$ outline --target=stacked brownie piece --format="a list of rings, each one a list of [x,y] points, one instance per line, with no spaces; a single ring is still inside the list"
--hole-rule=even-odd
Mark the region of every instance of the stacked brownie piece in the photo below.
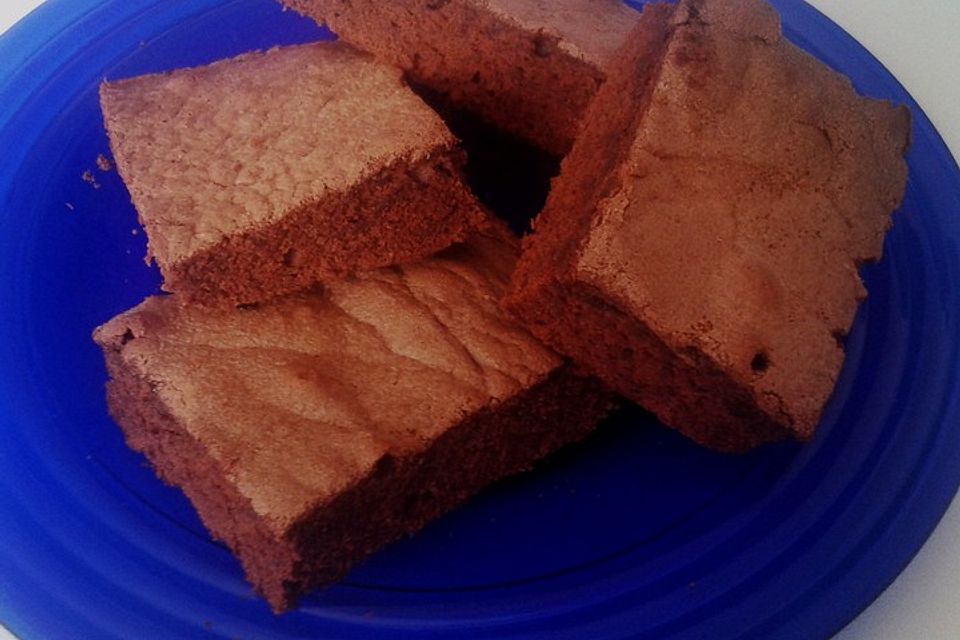
[[[101,88],[101,103],[117,166],[128,187],[148,235],[150,255],[160,267],[167,289],[194,303],[252,304],[363,268],[375,268],[423,257],[466,238],[486,217],[462,180],[463,151],[438,115],[406,87],[399,71],[338,43],[319,43],[251,54],[205,67],[108,83]]]
[[[470,110],[491,124],[556,154],[566,154],[575,140],[584,111],[605,79],[608,65],[641,15],[619,0],[396,0],[387,3],[374,0],[282,0],[283,4],[328,26],[345,41],[405,70],[412,82],[440,96],[442,103]]]
[[[685,0],[657,25],[639,24],[606,84],[586,115],[587,124],[570,155],[530,236],[507,303],[537,335],[695,441],[720,450],[741,451],[782,438],[810,439],[844,361],[842,342],[865,291],[857,267],[880,257],[885,234],[904,192],[909,125],[907,109],[857,95],[849,81],[784,39],[776,12],[760,0]]]
[[[905,110],[856,95],[849,82],[784,40],[776,13],[761,0],[686,0],[634,10],[616,0],[401,0],[283,0],[291,7],[331,26],[348,44],[320,43],[251,54],[203,67],[103,84],[100,99],[114,155],[146,231],[168,295],[152,297],[96,329],[109,369],[108,402],[131,447],[145,454],[161,478],[185,490],[207,527],[239,556],[250,583],[280,612],[308,590],[337,581],[370,554],[462,503],[486,485],[588,435],[613,405],[612,387],[704,446],[738,452],[776,439],[810,439],[843,362],[842,340],[865,293],[856,267],[880,256],[883,238],[904,190],[909,118]],[[410,86],[441,107],[451,105],[564,158],[543,212],[522,244],[475,199],[463,176],[465,153],[440,117]]]

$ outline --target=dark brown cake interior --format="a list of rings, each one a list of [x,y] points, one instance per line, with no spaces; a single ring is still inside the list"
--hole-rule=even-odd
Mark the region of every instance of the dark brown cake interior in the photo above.
[[[284,4],[331,27],[344,40],[406,70],[411,81],[429,88],[444,102],[476,114],[489,123],[559,156],[569,151],[585,109],[606,77],[602,65],[628,32],[635,15],[619,0],[555,0],[547,10],[535,0],[402,0],[386,3],[369,0],[283,0]],[[562,34],[555,29],[561,25],[572,28],[583,26],[576,34]],[[541,19],[524,20],[539,14]]]
[[[477,413],[449,431],[424,452],[411,458],[384,458],[375,473],[355,485],[328,504],[320,505],[294,524],[286,535],[279,537],[257,515],[201,444],[183,430],[158,400],[148,383],[125,367],[115,353],[107,356],[112,379],[107,388],[110,408],[132,448],[145,454],[158,475],[166,482],[184,490],[213,536],[227,544],[242,561],[247,579],[278,613],[293,608],[298,598],[315,587],[333,584],[346,576],[353,567],[388,544],[413,533],[499,479],[526,470],[545,455],[591,434],[598,419],[608,412],[612,403],[599,383],[576,375],[568,368],[557,370],[545,381],[504,404]]]
[[[466,238],[484,223],[485,217],[463,183],[464,153],[454,147],[413,165],[400,160],[347,191],[304,204],[279,221],[267,227],[224,238],[220,243],[171,266],[164,287],[191,302],[235,305],[255,303],[308,288],[325,279],[341,278],[354,272],[423,258]]]

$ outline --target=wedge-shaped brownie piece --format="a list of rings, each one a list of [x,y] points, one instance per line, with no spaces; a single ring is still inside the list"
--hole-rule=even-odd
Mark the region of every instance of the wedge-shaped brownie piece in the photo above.
[[[496,236],[479,236],[421,263],[381,270],[329,285],[324,292],[301,293],[250,309],[222,310],[178,305],[173,296],[152,298],[97,330],[95,338],[103,347],[112,379],[107,386],[110,408],[134,449],[144,452],[162,478],[183,489],[214,536],[226,542],[241,560],[248,578],[277,611],[285,609],[308,588],[341,579],[353,565],[391,541],[415,531],[497,479],[525,469],[546,454],[589,433],[611,405],[598,383],[581,378],[497,305],[516,262],[517,242]]]
[[[189,300],[207,303],[250,303],[307,287],[319,279],[425,257],[463,238],[484,219],[461,177],[463,154],[439,117],[404,85],[400,72],[338,43],[318,43],[251,54],[199,68],[103,84],[101,102],[114,156],[148,234],[150,254],[161,268],[166,288]]]
[[[620,0],[398,0],[281,0],[284,4],[328,26],[344,40],[406,70],[413,81],[443,95],[451,105],[474,112],[486,121],[558,155],[568,151],[575,137],[585,108],[605,79],[605,65],[620,46],[639,14]]]
[[[907,109],[858,96],[848,81],[784,39],[775,10],[759,0],[685,0],[665,29],[646,20],[631,37],[623,58],[591,108],[585,133],[566,160],[523,256],[506,304],[526,321],[533,332],[689,437],[716,449],[737,451],[780,438],[810,439],[845,358],[841,342],[866,292],[857,271],[862,263],[880,258],[884,236],[905,189],[909,120]]]

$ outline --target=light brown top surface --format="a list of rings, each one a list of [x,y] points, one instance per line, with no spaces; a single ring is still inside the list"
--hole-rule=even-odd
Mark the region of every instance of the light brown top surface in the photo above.
[[[337,43],[319,43],[250,54],[204,67],[103,84],[100,99],[117,164],[150,237],[150,251],[162,267],[171,265],[233,234],[275,221],[300,204],[322,197],[327,191],[343,191],[397,159],[415,162],[455,142],[440,118],[404,85],[400,72]]]
[[[784,408],[801,433],[812,430],[836,380],[844,354],[834,334],[847,332],[864,291],[857,269],[860,261],[879,258],[892,211],[900,201],[907,171],[902,156],[909,136],[909,114],[886,103],[858,97],[847,81],[782,38],[776,13],[760,0],[686,0],[675,18],[677,26],[647,114],[641,121],[627,162],[621,168],[621,188],[600,204],[600,213],[579,257],[579,275],[637,314],[678,349],[693,345],[710,355],[737,379],[755,389],[761,405],[771,412]],[[770,364],[765,372],[754,371],[750,364],[761,352]]]
[[[472,412],[522,392],[554,370],[561,361],[503,313],[497,304],[516,259],[516,243],[480,236],[423,263],[374,272],[331,285],[327,294],[303,294],[255,309],[224,313],[198,308],[179,308],[174,297],[154,297],[101,327],[94,336],[101,345],[120,345],[128,329],[135,338],[121,347],[121,357],[154,387],[157,395],[176,420],[221,462],[242,493],[279,533],[312,505],[320,505],[371,471],[381,457],[416,452]]]
[[[544,32],[559,38],[558,45],[567,54],[603,68],[623,44],[639,17],[639,13],[628,6],[621,0],[467,0],[479,6],[488,8],[502,18],[527,30]]]

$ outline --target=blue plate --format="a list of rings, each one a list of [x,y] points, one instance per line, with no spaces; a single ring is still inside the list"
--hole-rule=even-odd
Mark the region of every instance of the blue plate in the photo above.
[[[880,262],[864,273],[871,292],[849,339],[847,365],[814,444],[773,446],[745,457],[720,456],[698,449],[636,410],[625,410],[581,448],[563,453],[533,473],[503,482],[417,536],[384,551],[335,588],[309,596],[295,612],[275,618],[247,586],[237,563],[223,547],[211,542],[182,494],[159,483],[141,458],[128,451],[104,407],[102,357],[89,338],[92,328],[157,290],[158,276],[143,264],[145,242],[119,177],[96,167],[97,154],[108,152],[96,98],[99,80],[202,63],[256,48],[315,39],[324,32],[269,0],[51,0],[0,40],[0,619],[20,637],[32,638],[592,638],[824,638],[839,629],[872,601],[909,561],[938,521],[960,481],[958,354],[960,295],[960,182],[956,165],[930,123],[898,83],[855,41],[803,2],[779,0],[789,37],[853,79],[860,91],[910,104],[915,118],[909,190]]]

